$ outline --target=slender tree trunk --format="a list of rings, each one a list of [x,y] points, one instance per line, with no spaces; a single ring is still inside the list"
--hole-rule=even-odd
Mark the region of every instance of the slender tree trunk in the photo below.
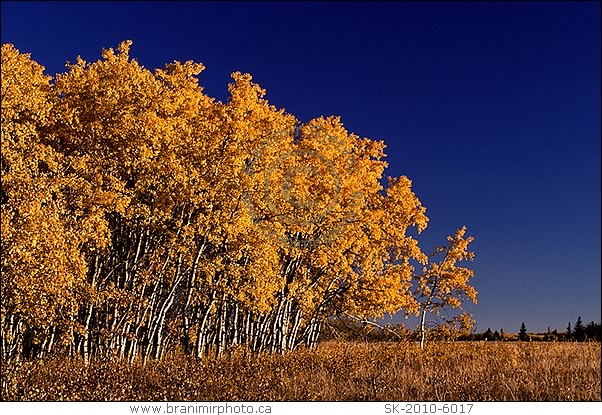
[[[288,347],[289,350],[293,350],[296,347],[297,343],[297,335],[301,322],[301,310],[297,309],[295,312],[293,319],[293,323],[291,332],[289,336],[289,340]]]
[[[424,307],[421,313],[420,322],[420,348],[422,349],[424,348],[426,332],[425,328],[426,320],[427,309],[428,308]]]
[[[206,343],[206,332],[207,322],[212,311],[214,304],[216,300],[214,291],[210,300],[206,308],[200,323],[199,324],[198,332],[197,336],[196,355],[197,359],[201,358],[204,353],[205,353],[207,344]]]

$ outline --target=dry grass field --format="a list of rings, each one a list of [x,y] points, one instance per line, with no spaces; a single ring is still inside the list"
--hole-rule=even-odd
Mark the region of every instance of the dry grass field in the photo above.
[[[194,360],[172,356],[160,361],[150,362],[145,366],[115,361],[94,361],[87,367],[77,360],[45,359],[2,368],[2,399],[7,400],[58,400],[215,401],[306,401],[310,400],[343,401],[369,400],[374,401],[588,401],[601,399],[600,343],[520,343],[516,342],[434,343],[422,351],[413,343],[370,343],[326,342],[313,351],[300,350],[283,355],[249,356],[241,350],[219,359]]]

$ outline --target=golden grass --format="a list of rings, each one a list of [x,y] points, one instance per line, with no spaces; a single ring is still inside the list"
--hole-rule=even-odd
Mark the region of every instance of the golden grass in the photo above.
[[[500,343],[490,342],[429,344],[423,352],[413,343],[370,343],[326,342],[314,351],[300,350],[283,355],[249,356],[241,350],[219,359],[196,360],[173,356],[146,365],[104,360],[93,361],[87,368],[78,360],[47,359],[3,367],[2,397],[6,400],[51,400],[220,401],[306,401],[310,400],[343,401],[357,400],[384,401],[586,401],[601,399],[600,343]]]

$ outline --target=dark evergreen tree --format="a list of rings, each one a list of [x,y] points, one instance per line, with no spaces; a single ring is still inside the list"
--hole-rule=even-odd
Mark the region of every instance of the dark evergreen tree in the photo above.
[[[493,339],[493,335],[491,330],[489,327],[483,334],[483,339],[486,340],[491,340]]]
[[[566,330],[565,337],[566,340],[571,340],[573,337],[573,332],[572,330],[571,323],[569,322]]]
[[[602,341],[602,326],[599,324],[592,321],[585,326],[585,330],[586,338],[589,340]]]
[[[579,316],[574,326],[574,337],[576,341],[584,341],[586,337],[586,335],[584,326],[582,322],[581,316]]]
[[[522,322],[519,332],[519,340],[522,341],[527,341],[528,339],[526,327],[524,322]]]

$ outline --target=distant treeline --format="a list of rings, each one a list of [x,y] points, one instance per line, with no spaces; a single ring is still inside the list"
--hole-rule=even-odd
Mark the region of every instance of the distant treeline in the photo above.
[[[442,325],[434,328],[429,332],[429,337],[434,340],[453,341],[541,341],[545,342],[566,341],[580,342],[589,341],[602,342],[602,324],[592,321],[584,325],[580,316],[574,324],[569,323],[566,329],[561,332],[556,329],[548,328],[546,332],[536,333],[528,333],[524,322],[517,333],[507,333],[502,329],[493,331],[489,328],[482,332],[472,332],[468,333]],[[324,328],[320,338],[326,340],[334,339],[352,341],[394,341],[398,340],[419,341],[420,329],[413,330],[406,327],[402,323],[381,326],[367,321],[363,322],[342,318],[332,319]]]

